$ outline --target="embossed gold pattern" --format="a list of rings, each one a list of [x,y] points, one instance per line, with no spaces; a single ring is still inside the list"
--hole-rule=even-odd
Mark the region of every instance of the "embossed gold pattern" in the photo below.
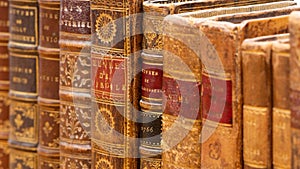
[[[9,158],[10,164],[10,168],[23,169],[27,168],[30,169],[37,169],[37,164],[38,158],[36,153],[35,152],[31,152],[23,151],[15,149],[11,149],[10,156],[10,160]]]
[[[112,113],[109,109],[104,108],[100,108],[96,113],[96,116],[94,124],[95,124],[97,131],[105,135],[111,133],[114,129],[115,122]]]
[[[37,144],[38,140],[37,123],[38,125],[37,110],[37,105],[34,103],[19,102],[19,101],[12,100],[10,108],[10,115],[11,123],[10,135],[9,139],[12,141],[24,142],[26,143]]]
[[[113,169],[113,165],[107,160],[105,159],[98,159],[98,161],[96,163],[96,169],[104,169],[102,168],[109,169]]]
[[[95,24],[96,32],[96,33],[99,39],[104,43],[109,43],[113,41],[113,39],[116,35],[116,26],[113,19],[110,15],[103,13],[99,15],[96,21],[96,26]]]

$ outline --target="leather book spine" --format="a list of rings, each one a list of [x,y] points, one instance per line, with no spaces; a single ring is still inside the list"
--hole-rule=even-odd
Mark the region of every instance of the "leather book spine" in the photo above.
[[[1,1],[0,2],[0,9],[2,13],[0,17],[0,139],[8,139],[9,131],[9,100],[8,96],[9,82],[9,64],[8,49],[9,27],[9,20],[8,15],[9,17],[8,8],[8,0],[3,0]]]
[[[292,164],[291,168],[299,168],[300,166],[300,120],[299,122],[300,116],[300,86],[299,82],[300,72],[300,56],[299,52],[300,32],[300,27],[299,22],[300,16],[300,12],[296,11],[298,12],[293,12],[290,16],[289,24],[290,40],[290,54],[291,54],[289,62],[290,71],[289,78],[289,91],[290,89],[289,97],[290,101],[291,121],[291,146],[292,150],[291,155]]]
[[[59,158],[60,154],[59,143],[59,123],[60,125],[59,110],[60,105],[59,102],[59,36],[59,23],[60,1],[39,0],[39,38],[40,36],[38,49],[39,55],[39,67],[38,71],[39,77],[38,99],[39,113],[39,142],[38,149],[39,167],[40,169],[55,168],[59,168]]]
[[[162,147],[163,151],[162,156],[162,168],[166,169],[171,168],[201,168],[201,140],[200,134],[202,129],[200,100],[201,92],[201,63],[197,46],[197,42],[199,39],[192,37],[197,35],[197,28],[185,23],[175,24],[166,19],[164,23],[165,27],[163,39],[164,43],[162,48],[165,52],[163,56],[163,80],[162,89],[164,94],[163,101],[164,108],[162,118]]]
[[[271,57],[272,41],[259,38],[258,40],[252,39],[247,39],[243,42],[241,50],[242,54],[243,99],[243,132],[244,168],[271,168],[272,164],[272,134],[272,117],[271,113],[272,105],[271,70]],[[255,138],[260,138],[259,140]]]
[[[141,139],[139,148],[140,156],[140,168],[145,168],[145,169],[153,167],[160,169],[161,167],[161,151],[162,153],[161,145],[162,119],[162,77],[163,63],[162,50],[163,46],[162,37],[162,30],[163,26],[162,24],[164,16],[167,14],[162,11],[151,11],[153,10],[151,6],[149,7],[147,4],[155,3],[159,1],[155,1],[149,2],[145,1],[143,4],[144,17],[143,18],[143,46],[142,57],[141,98],[139,102],[141,109],[141,111],[139,115],[141,119],[140,134]],[[170,2],[165,2],[166,5]]]
[[[90,71],[91,65],[90,58],[91,32],[90,9],[90,1],[82,0],[68,1],[70,0],[62,0],[60,8],[60,35],[59,39],[60,53],[59,77],[60,77],[59,87],[60,109],[60,165],[61,168],[91,168],[91,139],[90,135],[91,107],[91,103],[90,86],[91,88]]]
[[[143,65],[143,70],[147,69],[148,65],[162,65],[162,61],[158,63],[158,60],[163,60],[163,30],[164,26],[163,21],[164,17],[170,14],[180,14],[185,15],[185,13],[198,10],[210,9],[214,8],[230,6],[240,6],[248,4],[249,2],[243,0],[234,2],[230,0],[219,0],[215,1],[145,1],[143,4],[144,15],[143,22],[143,48],[142,57],[143,63],[148,63]],[[142,96],[140,101],[142,121],[140,132],[142,139],[140,147],[141,159],[141,167],[144,168],[152,165],[150,160],[154,160],[153,165],[157,166],[160,156],[155,156],[158,158],[147,158],[153,156],[161,151],[157,145],[150,145],[151,139],[154,139],[153,142],[157,143],[157,137],[153,137],[147,138],[149,134],[149,130],[145,130],[145,128],[151,128],[156,130],[151,135],[155,133],[158,135],[161,130],[157,127],[161,117],[156,115],[155,123],[153,113],[162,113],[163,110],[161,109],[162,101],[161,86],[155,85],[151,83],[145,83],[147,76],[146,77],[142,71],[142,88],[141,86]],[[216,12],[209,12],[208,10],[201,15],[201,17],[207,17],[227,13],[225,10],[218,13]],[[162,76],[155,76],[155,80],[159,85],[163,78]],[[251,4],[269,2],[273,2],[268,0],[269,1],[251,1]],[[146,122],[150,120],[153,121],[153,124]],[[249,10],[248,8],[244,8],[238,12],[244,10]],[[152,116],[152,120],[147,118]],[[150,91],[152,95],[148,95]],[[255,7],[260,9],[262,7]],[[155,68],[159,70],[161,68]]]
[[[10,76],[9,97],[12,99],[10,107],[10,126],[9,141],[10,145],[18,148],[30,150],[36,150],[38,143],[38,128],[37,105],[37,99],[38,93],[37,89],[38,81],[37,77],[38,71],[38,54],[37,49],[39,40],[38,39],[38,4],[36,0],[21,1],[15,0],[11,0],[9,3],[9,21],[10,25],[9,50],[9,58]]]
[[[161,136],[162,122],[161,118],[162,114],[162,79],[161,79],[163,71],[162,62],[162,57],[156,57],[152,55],[150,56],[143,53],[142,58],[142,73],[141,94],[141,98],[140,102],[142,123],[140,131],[142,140],[141,140],[139,149],[141,157],[140,162],[140,168],[150,168],[152,167],[161,168]]]
[[[288,14],[299,8],[295,7],[285,7],[281,9],[277,7],[278,8],[246,13],[241,13],[219,16],[213,18],[204,22],[198,22],[198,26],[200,30],[208,39],[214,48],[201,49],[203,53],[201,60],[204,64],[202,72],[202,102],[203,128],[207,127],[201,134],[212,133],[207,139],[202,141],[202,160],[201,165],[205,168],[222,168],[226,166],[230,168],[242,168],[242,91],[241,72],[241,62],[240,47],[243,40],[247,38],[253,38],[259,36],[269,35],[287,32]],[[219,60],[220,64],[216,64],[215,60]],[[215,96],[211,96],[214,91]]]
[[[141,34],[142,19],[139,15],[142,9],[142,1],[132,0],[124,1],[120,0],[104,1],[91,0],[92,32],[93,36],[91,53],[92,67],[91,71],[92,75],[92,115],[92,162],[93,160],[92,168],[113,168],[134,169],[138,168],[138,132],[137,115],[139,95],[139,89],[140,77],[139,72],[141,67],[140,58],[140,54],[142,38]]]
[[[285,40],[279,40],[278,42],[274,42],[272,46],[272,88],[273,97],[272,122],[272,132],[273,162],[273,168],[282,168],[291,169],[291,126],[290,124],[291,120],[291,116],[289,94],[289,75],[290,67],[289,69],[290,50],[289,37]]]

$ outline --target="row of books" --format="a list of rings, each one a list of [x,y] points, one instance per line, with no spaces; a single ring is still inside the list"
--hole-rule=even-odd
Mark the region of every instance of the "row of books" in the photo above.
[[[136,169],[187,168],[300,168],[299,143],[299,90],[299,47],[300,27],[298,23],[300,7],[293,1],[263,0],[155,0],[148,1],[130,0],[60,0],[1,0],[0,5],[2,13],[0,19],[0,107],[0,168],[38,168],[42,169],[55,168]]]

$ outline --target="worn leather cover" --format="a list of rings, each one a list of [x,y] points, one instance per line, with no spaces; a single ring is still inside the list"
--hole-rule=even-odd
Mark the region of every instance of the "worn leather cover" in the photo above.
[[[39,54],[39,86],[38,91],[39,95],[38,99],[39,111],[39,140],[38,151],[39,167],[40,169],[57,168],[59,167],[59,151],[59,127],[60,123],[59,112],[59,23],[60,1],[39,0],[39,16],[40,20],[39,25],[39,33],[40,41],[38,50]]]
[[[290,53],[290,42],[288,37],[287,39],[279,40],[273,43],[272,48],[272,85],[273,99],[272,126],[272,145],[273,149],[272,153],[273,157],[273,168],[282,168],[291,169],[291,151],[292,153],[291,144],[291,113],[290,109],[289,88],[289,75],[290,69],[289,65]]]
[[[198,73],[190,70],[197,70],[193,67],[200,64],[192,59],[201,57],[202,66],[202,75],[201,80],[202,88],[201,99],[203,120],[202,125],[202,149],[201,166],[204,168],[242,168],[242,141],[241,96],[240,67],[235,67],[240,65],[240,60],[234,60],[239,58],[237,52],[242,41],[245,37],[239,35],[245,35],[250,38],[253,34],[252,29],[265,21],[247,21],[240,23],[242,21],[251,18],[256,18],[270,15],[271,17],[278,10],[258,12],[257,10],[266,10],[294,5],[294,3],[286,3],[276,3],[246,7],[231,8],[216,9],[212,9],[209,11],[200,11],[172,16],[168,16],[165,20],[174,25],[166,28],[166,35],[173,35],[169,31],[173,29],[180,33],[180,28],[183,35],[175,34],[172,39],[167,39],[164,44],[173,54],[168,54],[165,50],[164,59],[164,74],[163,85],[170,80],[166,72],[172,73],[175,80],[178,84],[178,79],[182,79],[184,70],[183,66],[173,66],[176,65],[186,65],[192,67],[189,71],[192,77],[197,77]],[[177,107],[174,106],[176,102],[171,98],[176,98],[175,90],[170,90],[166,96],[166,105],[171,104],[170,108],[166,107],[165,112],[173,111],[174,115],[179,112],[181,99],[177,93]],[[216,14],[223,14],[227,12],[232,13],[240,11],[248,11],[248,9],[252,9],[257,12],[232,14],[217,16],[205,19],[201,18]],[[199,53],[193,55],[189,52],[177,47],[173,47],[168,43],[175,44],[180,44],[174,46],[180,46],[183,42],[191,48],[184,47]],[[282,31],[287,31],[287,27],[285,24],[283,29],[263,32],[260,34],[271,34]],[[181,36],[187,36],[189,33],[189,29],[196,31],[195,33],[191,32],[191,37],[179,38]],[[178,163],[189,160],[182,155],[183,160],[178,160]],[[165,144],[164,139],[175,140],[178,138],[165,138],[163,135],[163,144]],[[170,152],[165,152],[162,157],[168,157]],[[163,127],[171,124],[163,121]],[[232,90],[232,86],[240,85],[236,89]],[[283,20],[286,25],[287,16]],[[176,41],[181,38],[181,44]],[[199,39],[198,43],[192,38]],[[232,118],[232,111],[236,113]],[[247,28],[252,30],[251,31],[243,30]],[[170,164],[176,160],[170,160]],[[253,23],[253,28],[249,26]],[[177,84],[173,82],[173,87]],[[176,59],[178,56],[183,58]],[[193,46],[201,46],[197,48]],[[189,53],[189,57],[185,55]],[[169,147],[167,144],[163,146]],[[180,159],[178,154],[177,159]],[[246,32],[241,33],[237,31]],[[201,31],[198,31],[199,27]],[[218,96],[212,96],[213,94]]]
[[[285,34],[286,35],[273,35],[265,37],[260,37],[251,39],[247,39],[243,42],[241,50],[242,54],[243,100],[243,148],[244,168],[272,168],[272,106],[273,108],[272,99],[272,78],[271,74],[272,68],[272,48],[273,42],[280,40],[278,39],[288,38],[289,35]],[[260,138],[259,140],[255,138]]]
[[[163,47],[165,43],[163,40],[163,34],[170,31],[169,29],[164,31],[165,26],[163,22],[164,17],[168,15],[190,15],[191,11],[205,11],[204,9],[214,10],[211,12],[207,11],[198,18],[230,13],[230,9],[224,8],[228,6],[241,6],[243,5],[269,2],[273,1],[244,1],[218,0],[216,1],[146,1],[143,3],[144,13],[143,29],[144,35],[143,42],[142,63],[142,83],[141,91],[142,96],[140,101],[142,125],[141,126],[141,137],[142,137],[140,149],[141,157],[141,167],[159,166],[158,163],[160,156],[155,156],[158,158],[147,158],[161,153],[161,134],[162,130],[161,125],[162,103],[162,81],[168,80],[162,78],[162,60],[164,60],[170,69],[170,71],[173,71],[173,65],[178,62],[167,59],[162,59],[163,51],[164,53]],[[256,7],[241,7],[241,9],[232,9],[231,13],[236,12],[260,10],[265,8],[257,5]],[[218,10],[213,9],[213,8],[223,7]],[[180,79],[182,77],[176,77],[176,80]],[[166,43],[174,43],[168,41],[168,38]],[[154,160],[152,165],[150,160]],[[282,6],[283,4],[278,4],[278,6]],[[173,34],[176,31],[171,30]],[[197,83],[200,83],[199,78]]]
[[[213,80],[218,79],[226,83],[226,100],[212,100],[207,95],[211,89],[210,85],[203,80],[202,107],[204,122],[215,121],[220,117],[218,126],[210,138],[202,144],[202,166],[209,168],[216,167],[241,168],[241,155],[242,141],[241,137],[242,121],[241,117],[242,111],[242,93],[240,45],[244,39],[287,32],[288,26],[288,14],[295,10],[299,10],[299,7],[294,6],[280,9],[269,10],[265,11],[248,13],[247,15],[241,14],[232,15],[216,18],[215,21],[210,21],[200,24],[200,29],[212,43],[218,54],[218,57],[221,61],[223,68],[217,67],[213,64],[209,64],[203,71],[202,80],[204,78]],[[209,107],[211,106],[215,107],[215,104],[225,102],[225,109],[217,111],[219,113],[209,113]],[[202,62],[212,63],[214,57],[203,56]],[[251,150],[243,153],[255,154],[255,152]],[[211,101],[213,104],[209,105]]]
[[[23,1],[11,0],[9,3],[9,18],[10,26],[9,49],[10,79],[9,96],[12,100],[10,107],[10,128],[9,141],[11,145],[20,148],[35,150],[38,143],[38,132],[37,99],[38,93],[37,89],[38,81],[37,77],[38,69],[38,54],[37,49],[39,40],[38,39],[38,3],[34,0]]]
[[[60,37],[59,41],[60,47],[60,67],[59,69],[60,81],[59,89],[60,105],[60,160],[61,168],[91,168],[91,142],[90,138],[91,104],[90,88],[91,83],[90,78],[90,45],[91,33],[90,10],[90,1],[82,0],[78,0],[72,1],[64,0],[61,1],[60,26]]]
[[[290,17],[289,23],[290,41],[290,53],[291,53],[289,65],[290,69],[289,82],[290,90],[289,97],[290,101],[291,119],[291,125],[292,155],[292,164],[291,168],[299,168],[300,166],[300,124],[299,118],[300,116],[300,86],[299,82],[300,72],[300,54],[299,50],[300,34],[300,27],[299,22],[300,16],[300,12],[293,12]]]
[[[92,65],[92,101],[93,105],[92,118],[92,151],[93,164],[92,168],[112,168],[135,169],[138,167],[137,159],[138,155],[138,144],[137,139],[138,135],[137,120],[138,101],[139,97],[140,77],[139,71],[141,66],[140,61],[142,16],[134,15],[142,11],[142,1],[134,0],[122,1],[124,0],[103,1],[91,0],[92,32],[93,36],[91,53]]]
[[[201,144],[200,135],[202,127],[201,120],[201,108],[200,104],[201,84],[201,64],[200,59],[197,54],[199,53],[197,42],[200,39],[193,38],[197,33],[198,30],[184,24],[177,25],[170,22],[166,22],[164,41],[163,70],[164,70],[163,79],[163,84],[162,89],[165,96],[163,100],[164,109],[162,117],[162,147],[163,151],[162,156],[162,168],[201,168]],[[182,32],[183,29],[185,33]]]
[[[242,108],[241,91],[241,62],[239,53],[240,45],[245,38],[284,32],[288,31],[286,23],[289,17],[285,16],[277,17],[266,19],[254,19],[257,18],[290,13],[292,10],[296,10],[297,7],[291,7],[291,9],[280,9],[257,12],[234,14],[215,17],[204,22],[200,19],[192,21],[196,27],[199,27],[204,37],[208,39],[212,48],[201,48],[201,61],[204,66],[202,72],[202,106],[203,124],[204,128],[202,132],[202,148],[201,165],[205,168],[242,168],[242,139],[241,134],[242,126],[241,112]],[[218,95],[213,98],[224,98],[215,100],[210,97],[212,92]],[[276,22],[276,26],[269,30],[269,25]],[[222,86],[212,88],[210,83]],[[211,133],[213,134],[207,138],[204,136]],[[219,64],[215,61],[219,59]],[[224,91],[228,92],[225,96]],[[224,105],[223,109],[220,105]],[[211,106],[213,109],[209,110]],[[213,111],[212,114],[208,112]]]

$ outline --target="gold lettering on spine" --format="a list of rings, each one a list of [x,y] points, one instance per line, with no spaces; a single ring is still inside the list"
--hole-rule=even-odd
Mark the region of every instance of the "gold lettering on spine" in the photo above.
[[[51,29],[51,24],[50,26],[48,21],[47,23],[46,21],[51,20],[55,20],[55,22],[59,22],[58,19],[59,21],[59,16],[58,12],[54,13],[50,13],[52,12],[56,12],[52,10],[51,12],[47,12],[46,13],[47,9],[44,9],[43,12],[40,12],[40,16],[43,20],[44,22],[41,24],[44,25],[40,28],[43,30],[46,32],[46,31],[50,31]],[[50,43],[52,43],[57,44],[59,39],[58,34],[54,33],[50,36],[44,35],[43,34],[40,36],[40,40],[43,41]]]
[[[53,82],[58,83],[59,81],[59,77],[53,76],[41,75],[40,77],[40,81],[41,80],[49,82]]]
[[[19,45],[23,45],[28,46],[32,45],[36,45],[39,43],[37,42],[38,36],[38,32],[37,17],[38,19],[37,12],[37,7],[29,6],[22,6],[11,4],[10,6],[9,15],[13,17],[13,19],[10,26],[10,30],[12,35],[10,37],[11,43],[23,43]],[[33,25],[29,27],[27,26],[27,22],[34,22],[34,24]],[[22,42],[26,42],[31,44],[25,44]],[[32,32],[31,29],[35,29]]]
[[[35,42],[35,37],[34,36],[30,36],[18,35],[14,35],[10,37],[12,38],[10,39],[15,40],[19,40],[29,42]],[[19,33],[21,33],[20,31]]]
[[[58,43],[58,39],[60,38],[56,37],[46,36],[43,35],[40,37],[41,41],[45,41],[49,43],[56,43],[54,44]],[[46,29],[50,29],[47,25],[47,28],[44,27],[44,31]]]
[[[60,25],[62,25],[75,28],[91,28],[91,24],[90,22],[80,21],[65,20],[61,20],[60,23]]]

